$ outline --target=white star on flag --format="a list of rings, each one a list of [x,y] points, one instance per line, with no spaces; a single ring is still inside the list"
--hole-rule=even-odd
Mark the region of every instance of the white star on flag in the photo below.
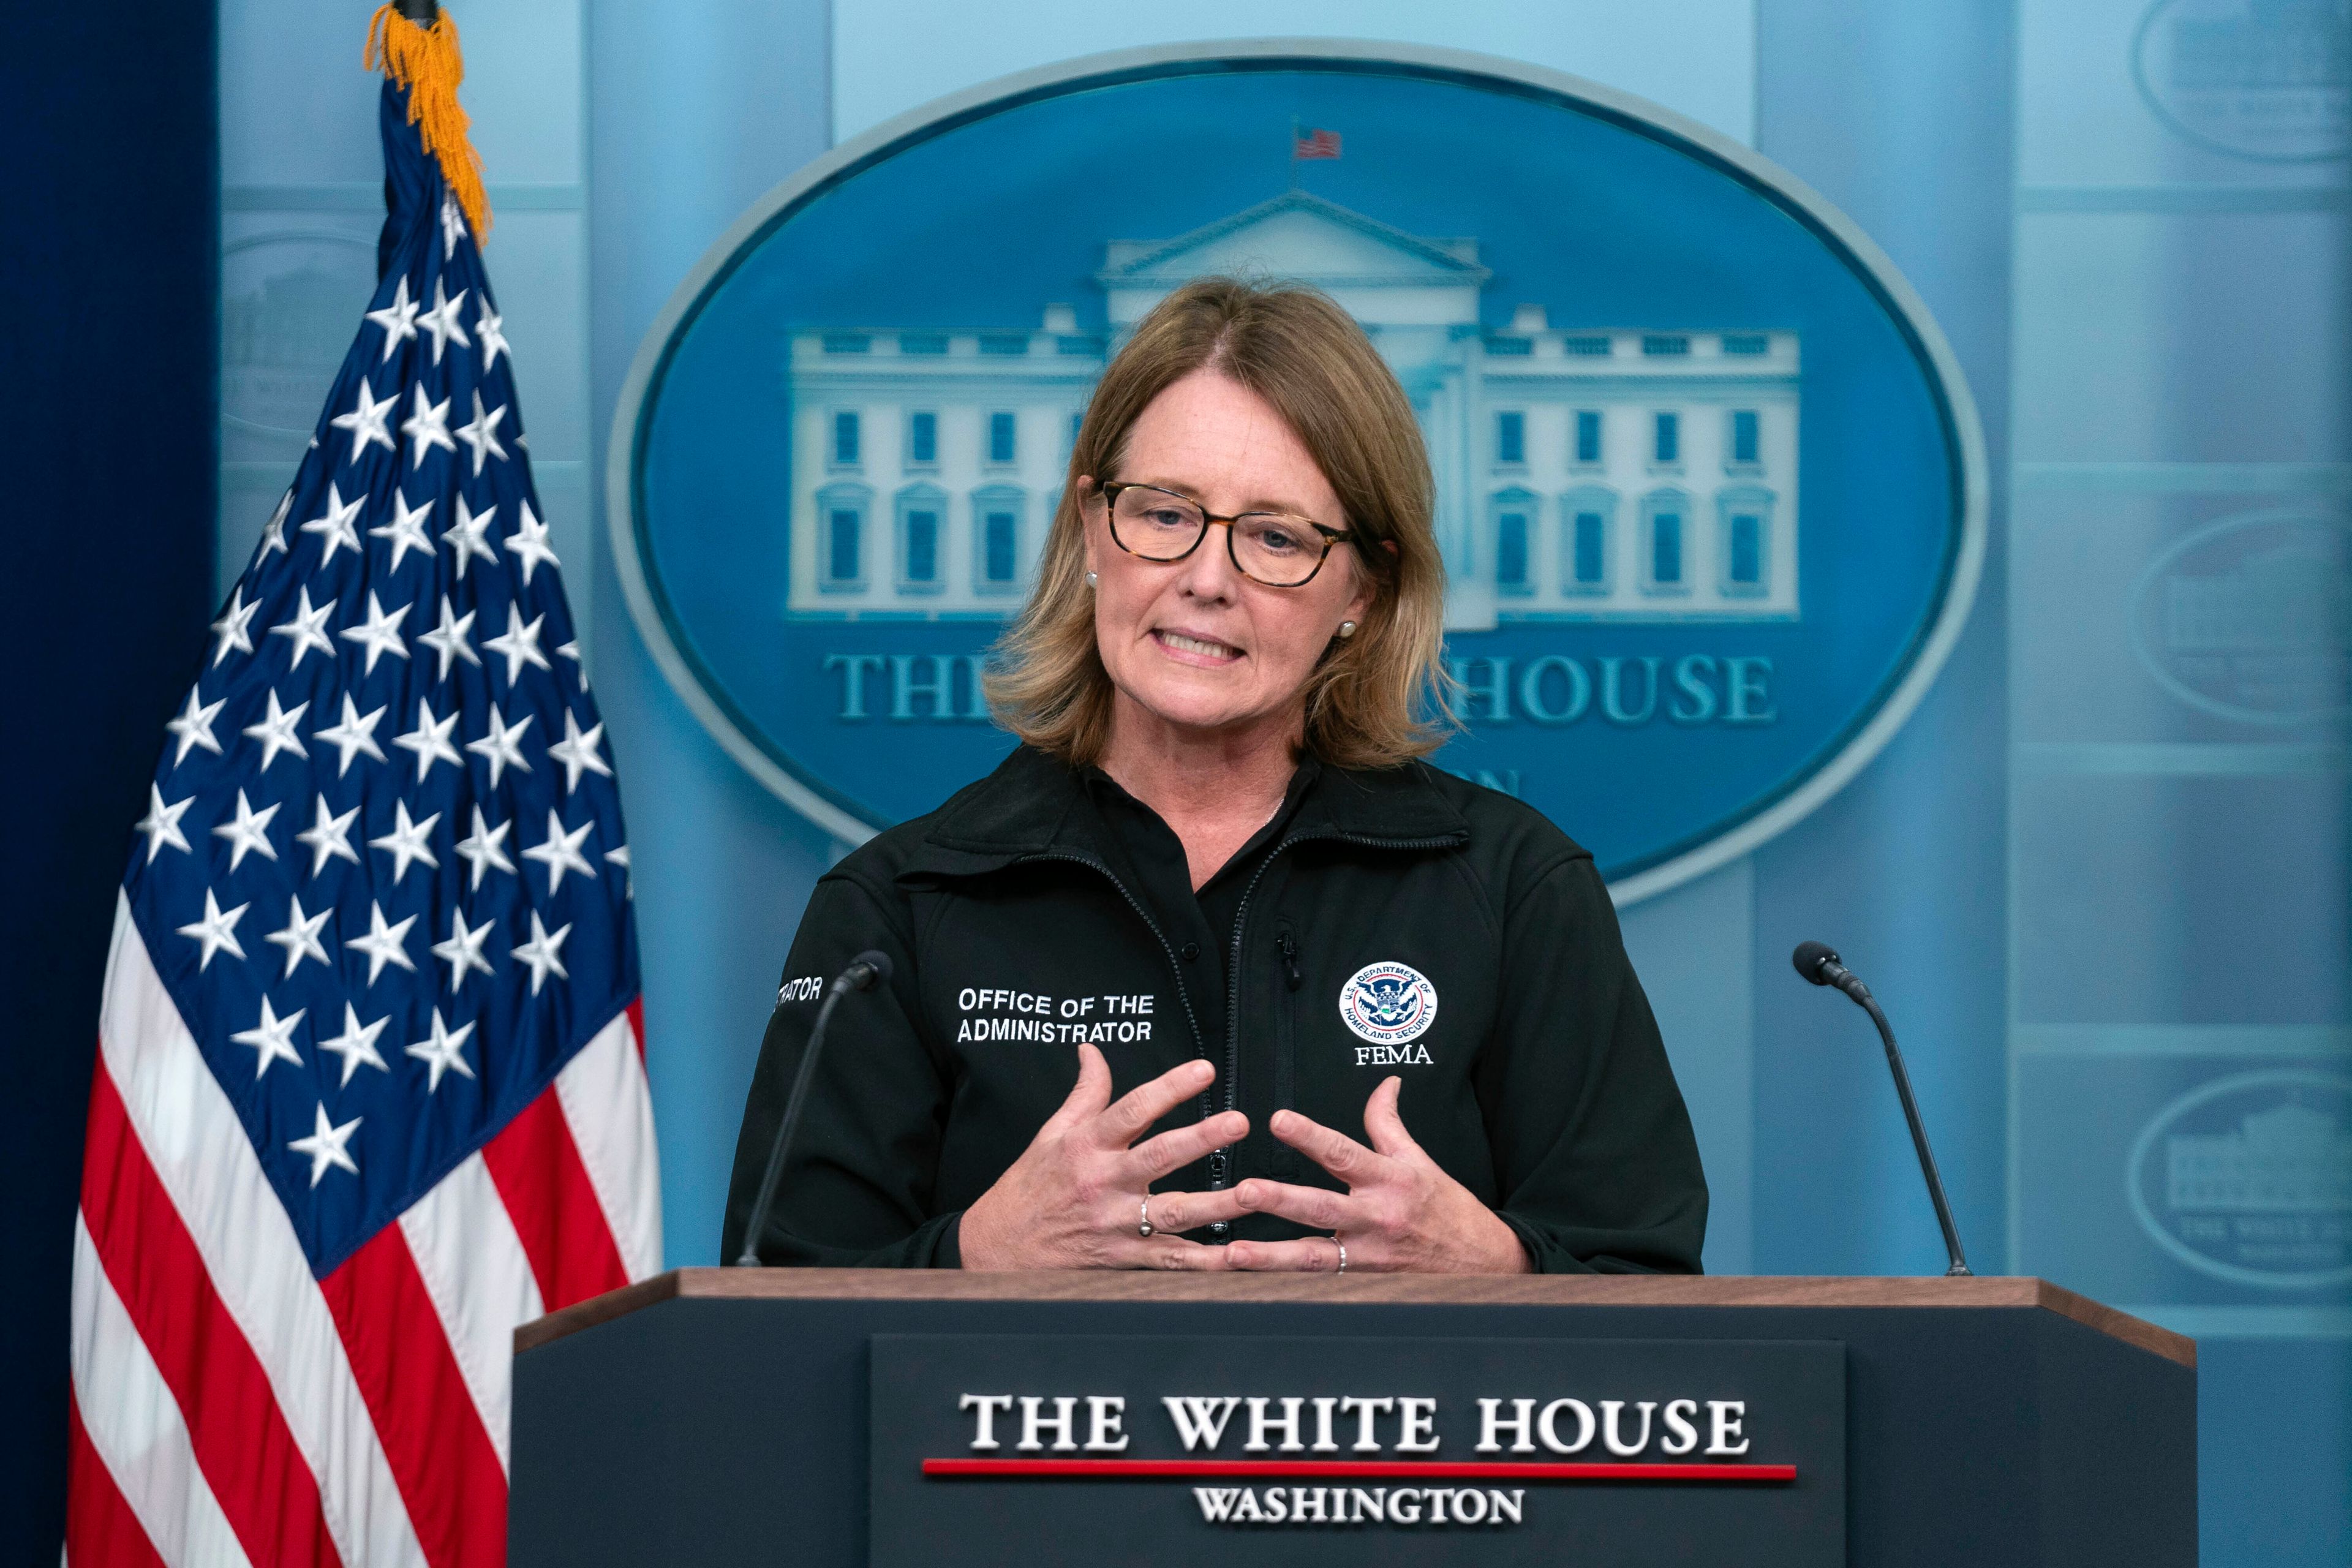
[[[380,444],[388,449],[397,450],[386,426],[396,404],[396,392],[381,401],[374,400],[367,378],[362,375],[358,384],[356,403],[352,410],[331,420],[332,426],[352,430],[353,446],[345,462],[356,462],[363,450],[372,443]]]
[[[395,489],[393,498],[394,511],[392,521],[368,530],[369,537],[386,539],[392,542],[391,570],[397,573],[407,552],[412,549],[421,552],[429,561],[435,557],[435,546],[424,525],[436,502],[431,497],[412,510],[404,494]]]
[[[436,447],[455,454],[456,447],[446,424],[449,400],[446,398],[436,404],[428,399],[422,384],[413,387],[413,412],[400,426],[401,433],[412,441],[412,468],[420,467],[428,449]]]
[[[456,432],[457,438],[467,443],[472,453],[472,475],[480,476],[486,458],[494,456],[504,462],[508,454],[496,438],[496,430],[509,411],[504,405],[486,414],[484,402],[478,388],[472,395],[474,419]]]
[[[549,744],[547,755],[565,767],[567,796],[574,792],[584,772],[610,777],[613,770],[597,753],[604,724],[601,721],[585,731],[581,731],[574,714],[567,708],[564,713],[565,735],[562,741]]]
[[[490,528],[498,508],[493,506],[478,516],[472,512],[465,497],[461,494],[456,500],[456,523],[441,536],[452,545],[456,557],[457,574],[461,584],[465,579],[469,562],[476,557],[496,564],[497,557],[484,539]]]
[[[289,899],[289,911],[287,925],[278,931],[265,934],[264,941],[281,946],[286,952],[286,966],[280,980],[290,978],[306,956],[326,966],[330,962],[319,934],[334,912],[331,903],[314,915],[306,915],[297,896]]]
[[[457,316],[468,290],[461,289],[454,299],[446,297],[442,280],[436,279],[436,303],[433,309],[421,314],[416,324],[421,331],[432,333],[434,340],[433,360],[436,366],[440,365],[446,342],[453,339],[461,346],[472,345]]]
[[[538,995],[548,973],[551,972],[560,978],[569,978],[568,972],[560,960],[560,952],[572,927],[568,923],[551,934],[545,931],[539,912],[534,909],[530,915],[531,940],[513,949],[511,958],[532,970],[531,993],[534,997]]]
[[[407,916],[395,924],[387,924],[378,901],[371,900],[370,914],[371,930],[365,935],[348,939],[344,946],[370,957],[369,984],[373,985],[387,962],[413,973],[415,966],[404,949],[404,936],[418,917]]]
[[[500,355],[509,353],[509,346],[502,332],[502,316],[491,312],[487,299],[478,303],[478,318],[475,327],[476,337],[483,354],[481,372],[485,376],[494,368]]]
[[[175,767],[184,762],[191,747],[200,747],[216,755],[221,754],[222,749],[212,730],[212,721],[226,704],[226,698],[207,705],[201,703],[198,688],[191,686],[183,711],[164,726],[179,742],[173,763]]]
[[[166,805],[159,786],[150,782],[150,811],[134,826],[134,831],[147,835],[149,838],[146,858],[151,865],[161,848],[167,844],[183,852],[191,852],[191,846],[177,825],[195,798],[192,795],[175,804]],[[478,828],[479,819],[477,807]]]
[[[461,714],[454,708],[446,718],[436,720],[428,700],[419,698],[416,729],[395,737],[394,744],[415,753],[417,759],[417,783],[423,784],[436,762],[445,761],[463,769],[463,759],[448,738]]]
[[[309,1184],[315,1189],[327,1169],[331,1166],[357,1175],[359,1167],[346,1148],[350,1139],[363,1119],[356,1118],[339,1126],[331,1124],[321,1101],[317,1108],[315,1130],[311,1135],[290,1141],[288,1146],[292,1151],[308,1155],[312,1162]]]
[[[384,308],[366,312],[364,319],[383,328],[386,334],[381,360],[388,362],[401,342],[414,339],[417,336],[416,324],[419,304],[410,299],[406,275],[399,277],[394,300]]]
[[[395,862],[392,880],[396,889],[415,862],[420,860],[428,868],[437,868],[439,862],[425,840],[442,816],[436,812],[420,822],[412,822],[406,800],[395,800],[395,826],[393,833],[368,841],[371,847],[381,848],[393,855]]]
[[[493,707],[487,711],[490,733],[467,743],[465,750],[485,756],[489,765],[491,788],[498,788],[505,767],[511,765],[525,773],[533,771],[520,754],[520,739],[537,715],[528,714],[509,727],[499,710]]]
[[[409,657],[397,627],[413,605],[404,604],[395,610],[386,612],[380,605],[377,595],[371,589],[367,596],[367,619],[362,625],[343,628],[339,634],[341,637],[364,647],[367,651],[363,674],[373,674],[380,657],[387,652],[404,660]]]
[[[299,668],[307,653],[314,648],[331,657],[334,649],[323,628],[337,605],[333,600],[313,609],[306,585],[300,589],[295,619],[271,626],[269,634],[288,637],[294,644],[289,669]]]
[[[205,911],[201,920],[177,928],[177,933],[196,940],[204,948],[199,962],[200,973],[207,969],[215,952],[226,950],[240,961],[247,955],[234,935],[235,928],[249,906],[242,903],[226,911],[220,910],[212,889],[206,888],[205,895]]]
[[[446,1072],[454,1071],[471,1080],[478,1076],[463,1058],[462,1050],[476,1024],[470,1020],[453,1032],[446,1026],[439,1008],[436,1005],[431,1012],[431,1031],[428,1038],[407,1045],[404,1054],[425,1062],[429,1069],[428,1093],[436,1092]]]
[[[236,818],[213,827],[214,834],[230,842],[230,870],[236,870],[248,851],[258,851],[265,858],[274,861],[278,858],[268,837],[267,828],[279,809],[279,804],[274,803],[257,813],[250,807],[246,792],[241,787],[237,792]]]
[[[366,1065],[388,1072],[388,1065],[377,1050],[375,1041],[391,1020],[388,1015],[369,1025],[362,1026],[354,1007],[347,1001],[344,1005],[344,1029],[339,1037],[316,1041],[316,1049],[341,1057],[342,1065],[339,1088],[348,1086],[353,1074],[360,1066]]]
[[[339,547],[348,547],[356,554],[362,551],[353,523],[362,508],[366,499],[364,491],[347,503],[341,500],[337,488],[331,482],[326,511],[320,517],[301,523],[300,531],[320,536],[323,549],[317,568],[323,570],[332,562]]]
[[[211,632],[218,638],[211,666],[216,668],[231,650],[250,654],[254,647],[249,632],[250,623],[259,607],[258,601],[249,602],[244,598],[243,585],[241,582],[234,588],[231,601],[221,617],[211,624]]]
[[[313,826],[295,836],[296,841],[310,848],[315,856],[311,875],[314,879],[323,870],[328,858],[338,858],[357,865],[361,861],[349,842],[349,830],[361,810],[357,805],[339,816],[332,813],[324,795],[317,795]]]
[[[552,668],[538,644],[545,616],[541,615],[525,626],[516,604],[509,600],[508,627],[505,633],[484,641],[483,647],[499,654],[507,659],[507,683],[511,688],[525,663],[545,669]]]
[[[263,749],[263,757],[256,773],[264,774],[281,752],[289,751],[307,761],[309,754],[295,730],[310,705],[308,700],[289,710],[281,708],[276,689],[272,687],[268,692],[268,711],[261,721],[245,728],[242,733],[259,742]]]
[[[523,858],[540,860],[548,868],[550,894],[559,889],[567,868],[592,879],[596,876],[593,868],[579,851],[581,845],[594,829],[593,817],[575,830],[566,834],[556,808],[549,810],[548,837],[541,844],[522,850]]]
[[[260,1079],[273,1061],[282,1059],[298,1068],[302,1066],[301,1059],[291,1045],[292,1032],[304,1016],[304,1010],[299,1009],[284,1018],[278,1018],[266,994],[261,999],[259,1021],[254,1028],[231,1034],[232,1042],[254,1047],[257,1052],[255,1079]]]
[[[512,875],[517,868],[502,848],[504,840],[513,826],[512,822],[502,823],[494,829],[488,827],[481,807],[478,803],[472,808],[472,834],[456,844],[456,852],[471,866],[469,890],[478,890],[488,870],[495,869]]]
[[[374,731],[387,710],[381,706],[363,717],[358,714],[352,699],[347,690],[341,697],[342,710],[341,721],[337,724],[314,731],[313,735],[337,748],[339,753],[338,778],[347,774],[352,763],[357,755],[363,753],[379,762],[386,761],[385,755],[373,737]]]
[[[520,503],[520,520],[515,532],[504,542],[504,548],[517,556],[525,586],[530,585],[536,566],[541,563],[559,568],[561,564],[556,553],[548,542],[551,529],[533,513],[529,502]]]
[[[450,933],[447,940],[432,945],[432,953],[450,965],[449,988],[453,994],[459,989],[467,973],[492,973],[492,966],[484,956],[482,950],[496,924],[495,920],[486,921],[478,928],[469,928],[461,910],[453,906],[450,911]]]
[[[454,660],[461,658],[466,662],[478,667],[481,661],[467,638],[478,612],[470,610],[461,617],[455,616],[449,595],[444,594],[441,598],[438,625],[432,630],[419,634],[417,641],[436,654],[438,662],[436,681],[446,681]],[[466,556],[461,550],[459,556],[461,568]]]

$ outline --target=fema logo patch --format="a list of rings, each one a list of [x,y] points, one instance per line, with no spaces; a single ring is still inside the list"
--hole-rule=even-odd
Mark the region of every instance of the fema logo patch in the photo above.
[[[1405,963],[1381,961],[1361,968],[1343,984],[1338,1002],[1342,1020],[1354,1035],[1376,1045],[1399,1045],[1417,1039],[1432,1026],[1439,1006],[1436,987],[1423,975]]]

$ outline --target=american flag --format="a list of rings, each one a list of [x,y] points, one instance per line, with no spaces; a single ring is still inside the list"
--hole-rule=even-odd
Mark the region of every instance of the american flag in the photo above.
[[[68,1557],[75,1563],[447,1565],[504,1559],[511,1331],[520,1322],[656,1271],[662,1252],[626,843],[610,755],[530,471],[508,341],[465,210],[407,119],[405,89],[387,80],[381,111],[390,205],[380,281],[295,478],[226,604],[163,749],[117,906],[75,1242]]]
[[[1293,153],[1294,161],[1337,160],[1341,157],[1342,139],[1338,132],[1320,128],[1310,130],[1304,137],[1294,133]]]

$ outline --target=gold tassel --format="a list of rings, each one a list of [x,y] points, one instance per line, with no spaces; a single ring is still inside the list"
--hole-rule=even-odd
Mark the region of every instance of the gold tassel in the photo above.
[[[372,71],[381,63],[394,81],[408,89],[408,121],[419,126],[422,147],[437,158],[446,184],[458,201],[479,244],[491,223],[478,158],[467,138],[469,118],[458,103],[457,88],[463,78],[463,64],[456,25],[445,9],[427,28],[402,17],[393,4],[380,5],[371,21],[362,65]]]

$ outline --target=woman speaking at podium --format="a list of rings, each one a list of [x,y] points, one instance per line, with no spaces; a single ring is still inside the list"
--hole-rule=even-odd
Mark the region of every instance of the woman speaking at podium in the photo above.
[[[1030,601],[1000,646],[987,688],[994,715],[1023,742],[992,773],[853,852],[818,882],[795,941],[746,1104],[721,1249],[734,1258],[826,983],[867,948],[888,955],[890,978],[838,1007],[756,1254],[774,1264],[1432,1272],[1696,1270],[1707,1196],[1686,1111],[1591,858],[1537,811],[1421,761],[1442,740],[1444,582],[1426,451],[1408,398],[1361,330],[1320,292],[1210,278],[1178,289],[1139,323],[1093,393]]]

